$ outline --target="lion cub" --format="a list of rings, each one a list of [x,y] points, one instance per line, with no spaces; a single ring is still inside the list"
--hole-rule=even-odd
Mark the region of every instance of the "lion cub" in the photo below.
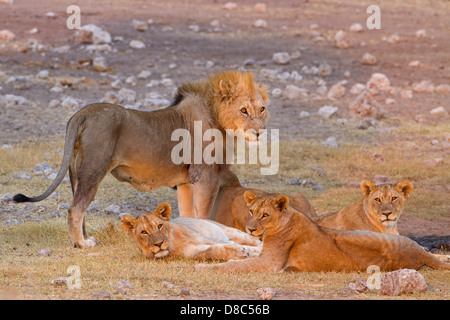
[[[364,198],[353,203],[347,207],[340,210],[334,213],[329,213],[312,217],[313,221],[322,226],[335,229],[344,230],[367,230],[381,233],[398,234],[398,221],[403,210],[406,199],[408,199],[413,190],[412,182],[406,181],[401,182],[394,186],[388,184],[377,186],[369,180],[363,180],[361,186]]]
[[[171,207],[168,203],[164,202],[159,204],[153,213],[144,214],[136,218],[130,215],[126,215],[122,217],[121,224],[130,236],[136,240],[141,250],[146,258],[162,258],[171,255],[183,256],[189,258],[230,260],[231,259],[242,259],[257,256],[261,250],[261,241],[239,230],[225,226],[213,221],[195,218],[181,217],[170,220]]]
[[[371,265],[375,265],[386,271],[404,268],[418,269],[425,265],[438,269],[450,270],[450,264],[442,262],[424,250],[415,242],[404,236],[384,234],[368,231],[345,231],[326,228],[318,225],[305,215],[289,207],[289,199],[283,195],[275,197],[259,197],[247,190],[244,196],[250,211],[250,217],[247,224],[247,232],[255,236],[263,236],[263,246],[261,254],[257,257],[239,261],[230,261],[219,264],[199,264],[195,265],[195,270],[210,269],[226,272],[234,272],[238,271],[247,272],[256,271],[279,272],[284,270],[305,271],[365,271]]]

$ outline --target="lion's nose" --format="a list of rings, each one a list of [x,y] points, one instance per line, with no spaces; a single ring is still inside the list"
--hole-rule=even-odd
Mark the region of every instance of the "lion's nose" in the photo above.
[[[256,232],[256,229],[247,228],[248,233],[252,234],[255,230]]]
[[[160,246],[162,245],[164,241],[161,241],[157,243],[154,243],[154,246],[162,247]]]
[[[391,214],[392,214],[392,211],[388,212],[383,212],[381,213],[387,217]]]

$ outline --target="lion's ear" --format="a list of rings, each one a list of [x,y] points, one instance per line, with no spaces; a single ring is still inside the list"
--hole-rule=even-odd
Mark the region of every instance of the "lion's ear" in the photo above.
[[[170,204],[166,202],[163,202],[158,205],[154,212],[158,216],[162,219],[165,220],[170,220],[171,208]]]
[[[257,196],[250,191],[246,191],[244,194],[244,198],[246,202],[249,207],[256,201],[257,197]]]
[[[368,180],[363,180],[361,184],[361,189],[365,197],[367,197],[372,191],[375,187],[374,183],[372,181]]]
[[[277,210],[282,213],[283,213],[286,208],[288,207],[289,203],[289,199],[287,196],[283,195],[278,195],[272,202],[272,203]]]
[[[403,181],[397,184],[397,188],[400,189],[403,194],[405,198],[405,199],[409,198],[409,197],[413,190],[414,189],[412,183],[408,181]]]
[[[232,87],[230,83],[228,81],[221,79],[219,83],[219,88],[222,98],[227,98],[231,97],[233,93],[232,91]]]
[[[260,94],[264,102],[264,104],[267,104],[269,101],[267,94],[267,91],[265,86],[257,84],[257,87],[258,91]]]
[[[130,215],[124,215],[121,220],[121,224],[124,230],[125,230],[130,234],[135,227],[136,225],[137,219]]]

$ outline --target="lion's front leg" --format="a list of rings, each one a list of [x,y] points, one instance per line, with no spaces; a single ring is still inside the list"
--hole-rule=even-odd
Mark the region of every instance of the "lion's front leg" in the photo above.
[[[195,217],[195,214],[193,202],[193,194],[190,185],[187,184],[177,185],[177,198],[180,215],[180,216],[185,217]]]
[[[237,229],[217,224],[228,237],[230,240],[239,244],[251,246],[262,246],[262,241],[261,241],[257,238],[248,234]]]

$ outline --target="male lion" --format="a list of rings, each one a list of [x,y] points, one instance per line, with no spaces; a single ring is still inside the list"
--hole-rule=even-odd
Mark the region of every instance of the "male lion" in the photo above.
[[[386,184],[377,186],[369,180],[364,180],[361,184],[361,188],[363,192],[364,198],[353,203],[347,207],[340,210],[338,212],[319,215],[312,218],[315,223],[325,227],[342,230],[367,230],[376,232],[394,234],[398,235],[398,221],[403,210],[406,199],[408,199],[413,190],[413,186],[411,182],[407,181],[400,182],[395,186]]]
[[[240,271],[247,272],[256,271],[279,272],[284,270],[321,272],[336,271],[365,271],[370,265],[375,265],[387,271],[405,268],[418,269],[425,265],[433,268],[450,270],[450,264],[442,262],[424,250],[415,242],[404,236],[378,233],[369,231],[348,231],[331,229],[317,225],[301,213],[289,207],[289,199],[284,195],[259,198],[248,190],[244,195],[250,210],[251,216],[247,224],[247,232],[255,236],[263,236],[263,247],[260,256],[240,261],[230,261],[219,264],[199,264],[195,266],[195,270],[210,269],[226,272],[233,272]]]
[[[260,197],[276,194],[256,189],[250,189],[242,187],[237,176],[233,172],[227,169],[219,172],[220,186],[211,215],[211,219],[228,226],[236,228],[243,231],[246,231],[245,227],[250,216],[244,197],[244,193],[247,191],[251,191]],[[312,217],[316,215],[315,211],[306,197],[301,192],[294,192],[289,198],[291,207],[303,213],[309,217]]]
[[[209,220],[186,217],[181,217],[170,220],[171,207],[168,203],[164,202],[159,204],[153,213],[143,214],[136,219],[130,215],[126,215],[122,217],[121,224],[130,236],[136,240],[141,250],[146,258],[162,258],[170,255],[201,259],[218,259],[227,261],[231,259],[241,259],[256,256],[261,252],[261,242],[257,239],[245,233]]]
[[[175,164],[171,159],[173,148],[181,143],[172,140],[172,133],[177,129],[185,129],[194,137],[194,122],[201,122],[202,130],[217,129],[224,135],[227,129],[244,130],[249,134],[253,134],[252,140],[258,139],[259,130],[264,128],[269,113],[264,106],[267,101],[265,88],[255,83],[252,73],[232,71],[225,71],[210,75],[206,80],[182,85],[179,89],[171,106],[161,110],[146,112],[127,109],[114,104],[98,103],[89,105],[77,112],[69,121],[67,126],[63,160],[59,173],[48,189],[42,195],[32,198],[19,194],[14,196],[15,202],[33,202],[40,201],[48,197],[60,183],[68,169],[73,193],[73,200],[69,210],[69,230],[72,241],[76,247],[91,247],[96,245],[96,239],[87,235],[84,219],[86,209],[94,197],[101,181],[109,173],[122,182],[127,182],[137,189],[143,191],[152,191],[164,186],[172,187],[180,185],[178,200],[181,214],[208,219],[218,190],[217,173],[228,165],[195,163],[193,154],[190,163]],[[198,151],[203,153],[204,143]],[[189,139],[192,147],[195,139]]]

